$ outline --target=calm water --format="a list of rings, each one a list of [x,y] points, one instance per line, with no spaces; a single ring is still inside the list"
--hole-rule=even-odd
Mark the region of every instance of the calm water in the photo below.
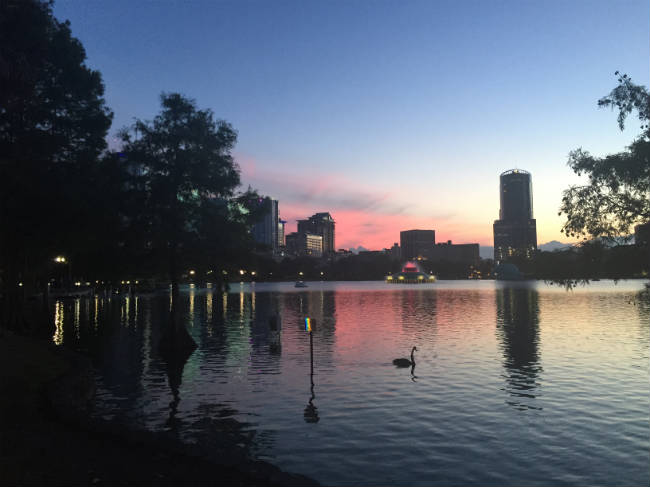
[[[98,379],[98,415],[147,429],[172,431],[187,443],[198,443],[209,453],[218,451],[214,438],[222,434],[247,447],[250,454],[291,471],[306,474],[327,485],[648,485],[650,478],[650,385],[649,380],[650,304],[641,281],[599,282],[571,291],[538,283],[505,284],[492,282],[442,281],[431,285],[399,286],[380,283],[310,283],[308,289],[295,289],[292,284],[233,284],[230,294],[222,295],[210,289],[184,289],[184,319],[199,348],[183,363],[169,364],[159,355],[159,340],[168,320],[169,296],[94,298],[56,302],[54,342],[87,349],[93,357]],[[417,346],[415,369],[392,366],[393,358],[408,357],[412,346]],[[304,328],[305,315],[315,320],[313,339],[313,378],[310,374],[310,339]],[[282,331],[276,334],[269,329],[269,318],[276,313],[282,317]]]

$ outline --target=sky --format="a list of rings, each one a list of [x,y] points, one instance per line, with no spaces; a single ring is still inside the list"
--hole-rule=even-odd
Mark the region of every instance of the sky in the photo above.
[[[336,248],[381,249],[399,241],[400,229],[436,229],[436,240],[492,245],[492,225],[499,212],[499,174],[514,167],[532,173],[534,210],[539,244],[553,240],[569,241],[560,231],[564,220],[558,213],[563,189],[582,181],[566,166],[568,152],[580,147],[598,156],[623,150],[639,132],[639,122],[630,120],[624,132],[618,130],[615,112],[597,107],[597,100],[616,87],[615,71],[626,73],[638,84],[650,85],[650,3],[646,0],[497,1],[216,1],[120,1],[56,0],[55,17],[70,20],[72,32],[86,47],[88,65],[103,74],[107,105],[115,112],[110,142],[114,147],[116,131],[138,119],[151,120],[160,109],[159,97],[162,92],[181,92],[231,124],[239,133],[234,155],[241,170],[243,189],[249,186],[279,201],[280,216],[287,221],[287,231],[295,231],[297,219],[328,210],[336,221]]]

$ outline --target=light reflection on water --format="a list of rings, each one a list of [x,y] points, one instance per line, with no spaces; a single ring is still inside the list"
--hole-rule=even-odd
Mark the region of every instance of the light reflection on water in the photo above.
[[[441,282],[428,286],[386,286],[381,283],[311,283],[308,289],[295,290],[292,284],[233,284],[230,294],[215,294],[213,289],[185,288],[181,294],[184,322],[199,348],[183,363],[171,363],[160,356],[158,343],[169,320],[169,296],[96,297],[54,303],[55,343],[80,347],[90,352],[97,370],[99,389],[96,414],[149,429],[171,431],[185,442],[195,442],[216,455],[223,455],[217,437],[246,446],[251,455],[270,460],[286,470],[307,474],[326,484],[450,485],[455,484],[546,485],[550,484],[647,485],[650,478],[648,463],[650,304],[641,282],[601,282],[569,292],[539,283]],[[397,369],[390,364],[395,357],[407,357],[412,346],[417,346],[415,369]],[[313,376],[311,372],[309,335],[304,330],[305,315],[313,319]],[[272,317],[280,315],[282,327],[272,330]]]

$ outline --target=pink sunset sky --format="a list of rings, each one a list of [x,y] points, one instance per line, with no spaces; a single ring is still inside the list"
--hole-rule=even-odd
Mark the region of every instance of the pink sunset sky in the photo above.
[[[499,170],[492,173],[486,183],[485,176],[475,173],[475,180],[463,182],[466,192],[456,190],[461,183],[453,179],[431,185],[417,178],[396,176],[387,183],[376,174],[366,176],[340,174],[317,167],[307,168],[300,164],[283,165],[262,163],[240,153],[236,158],[241,169],[243,186],[250,185],[261,193],[279,201],[280,218],[287,220],[286,233],[296,231],[296,220],[308,217],[317,212],[330,212],[336,222],[336,247],[348,249],[360,246],[374,250],[389,247],[399,240],[399,231],[411,229],[435,229],[437,242],[451,240],[455,243],[478,243],[482,245],[492,245],[492,223],[498,216],[499,197],[498,192]],[[543,212],[551,224],[538,220],[538,244],[555,239],[567,241],[559,231],[561,224],[554,199],[559,200],[561,189],[556,186],[550,202],[540,193],[537,213]],[[544,178],[540,175],[537,186],[544,186]],[[457,178],[467,177],[467,173],[461,171]],[[533,173],[534,194],[537,182]]]

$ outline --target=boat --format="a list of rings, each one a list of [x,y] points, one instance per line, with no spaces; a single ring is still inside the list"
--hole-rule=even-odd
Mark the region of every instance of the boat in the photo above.
[[[305,288],[309,286],[303,281],[298,281],[295,283],[295,287],[298,288]]]

